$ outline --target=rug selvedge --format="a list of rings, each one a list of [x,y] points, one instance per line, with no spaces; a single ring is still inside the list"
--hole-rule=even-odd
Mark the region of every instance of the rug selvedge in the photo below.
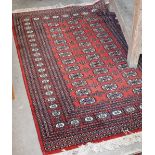
[[[14,30],[18,46],[18,53],[23,67],[23,71],[25,75],[26,82],[32,103],[32,112],[38,124],[37,126],[43,145],[43,150],[46,154],[58,150],[87,143],[106,139],[110,139],[116,136],[123,135],[122,131],[127,129],[134,132],[141,129],[141,71],[140,67],[136,69],[130,69],[127,64],[126,59],[126,43],[116,23],[112,22],[114,19],[113,15],[107,11],[106,6],[101,2],[92,6],[72,7],[54,10],[48,10],[13,14]]]

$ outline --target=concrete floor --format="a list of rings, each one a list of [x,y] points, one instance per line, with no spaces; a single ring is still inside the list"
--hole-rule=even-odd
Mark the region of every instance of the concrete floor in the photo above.
[[[41,7],[51,6],[60,5],[64,5],[75,4],[79,4],[87,2],[90,3],[95,1],[93,0],[25,0],[27,1],[23,0],[13,0],[13,10],[18,9],[30,8]]]
[[[13,102],[13,107],[12,105],[13,111],[13,155],[42,155],[42,154],[38,140],[37,135],[34,124],[26,93],[22,77],[16,50],[15,46],[13,41],[13,80],[15,92],[16,99]],[[18,9],[30,8],[39,7],[53,6],[57,4],[62,5],[74,4],[78,4],[86,2],[92,2],[95,0],[25,0],[13,0],[13,10]],[[140,143],[136,143],[129,146],[125,146],[112,151],[105,150],[104,153],[101,153],[89,152],[89,155],[124,155],[128,152],[133,151],[139,149],[141,149],[141,145]],[[131,0],[119,0],[120,3],[122,1],[121,5],[122,11],[123,16],[127,16],[126,21],[130,27],[131,23],[133,3],[132,5]],[[88,154],[83,154],[86,155]]]
[[[132,23],[133,19],[132,21],[134,6],[134,0],[117,0],[118,2],[118,7],[120,11],[120,13],[123,18],[126,25],[127,30],[130,34],[131,32]]]

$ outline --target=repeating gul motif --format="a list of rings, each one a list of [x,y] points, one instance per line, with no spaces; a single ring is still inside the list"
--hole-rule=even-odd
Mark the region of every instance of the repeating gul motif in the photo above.
[[[80,7],[74,10],[70,9],[62,11],[60,10],[56,14],[51,10],[42,11],[41,16],[34,13],[13,14],[13,18],[15,27],[15,31],[18,42],[21,46],[19,51],[29,89],[33,107],[35,109],[34,114],[37,118],[45,152],[57,150],[74,145],[77,145],[122,133],[122,129],[136,130],[141,128],[141,94],[142,90],[141,85],[142,84],[140,67],[136,69],[130,69],[127,64],[126,57],[126,52],[123,47],[125,46],[123,37],[118,33],[118,27],[115,20],[112,15],[100,11],[107,9],[101,2],[95,6]],[[127,121],[133,119],[132,123],[128,125]]]

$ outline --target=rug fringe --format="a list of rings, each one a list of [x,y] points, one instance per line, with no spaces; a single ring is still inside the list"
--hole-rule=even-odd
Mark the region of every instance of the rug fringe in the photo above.
[[[93,5],[98,2],[102,0],[95,0],[94,2],[90,3],[89,2],[87,3],[73,4],[68,5],[64,5],[61,3],[51,6],[43,7],[32,8],[18,9],[12,11],[12,13],[19,13],[24,12],[37,11],[42,10],[53,9],[62,8],[74,6],[80,6]],[[108,4],[109,2],[109,0],[104,0],[105,4]]]
[[[62,150],[64,151],[59,154],[63,155],[86,155],[90,153],[90,152],[99,153],[103,153],[103,152],[108,150],[109,151],[113,151],[122,147],[128,146],[136,143],[141,143],[142,141],[142,133],[140,132],[136,133],[133,133],[129,135],[124,136],[119,138],[113,139],[106,141],[105,141],[98,143],[88,143],[85,145],[83,145],[76,149],[67,151],[66,150]],[[125,155],[126,155],[132,154],[136,152],[141,152],[141,149],[137,149],[139,148],[136,149],[126,153]],[[129,131],[125,131],[123,132],[129,133]]]

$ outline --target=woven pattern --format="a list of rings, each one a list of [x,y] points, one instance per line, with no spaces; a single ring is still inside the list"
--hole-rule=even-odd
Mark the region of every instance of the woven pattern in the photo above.
[[[87,142],[97,142],[125,135],[123,131],[127,130],[134,132],[141,130],[141,69],[140,65],[137,69],[130,69],[127,64],[126,60],[127,46],[119,26],[115,18],[114,14],[108,12],[106,6],[103,2],[99,2],[92,6],[70,7],[62,9],[38,11],[23,13],[19,13],[13,14],[14,30],[14,36],[17,48],[22,71],[32,111],[42,150],[44,154],[55,153],[63,149],[71,149]]]

